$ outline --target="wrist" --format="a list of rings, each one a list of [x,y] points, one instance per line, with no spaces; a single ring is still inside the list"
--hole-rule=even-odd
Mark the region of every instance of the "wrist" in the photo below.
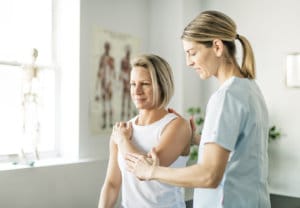
[[[149,177],[148,180],[154,180],[156,178],[156,174],[157,170],[158,167],[154,165],[152,165],[150,171]]]
[[[118,141],[118,145],[121,144],[128,142],[129,142],[129,138],[128,140],[125,136],[119,136]]]

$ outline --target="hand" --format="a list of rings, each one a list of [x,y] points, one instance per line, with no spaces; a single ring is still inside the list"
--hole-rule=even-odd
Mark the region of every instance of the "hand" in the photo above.
[[[200,141],[200,135],[196,133],[197,128],[196,125],[195,121],[193,116],[192,115],[189,119],[189,121],[192,133],[191,137],[190,141],[191,139],[191,144],[195,144],[199,145]],[[179,117],[183,117],[180,114],[173,109],[172,108],[168,108],[168,112],[171,113],[173,113]]]
[[[168,108],[168,112],[171,113],[173,113],[179,117],[182,117],[182,115],[181,115],[176,111],[172,108]]]
[[[195,144],[196,138],[195,140],[196,132],[196,124],[193,116],[191,116],[189,120],[192,133],[191,136],[191,144]]]
[[[149,180],[153,179],[153,173],[156,166],[159,166],[159,159],[156,152],[154,148],[153,148],[150,153],[146,156],[138,154],[132,153],[128,153],[125,158],[127,167],[126,167],[128,171],[132,173],[141,180]]]
[[[114,125],[111,137],[116,144],[118,144],[123,140],[125,139],[130,140],[132,136],[132,125],[130,121],[129,123],[123,122],[118,122]]]

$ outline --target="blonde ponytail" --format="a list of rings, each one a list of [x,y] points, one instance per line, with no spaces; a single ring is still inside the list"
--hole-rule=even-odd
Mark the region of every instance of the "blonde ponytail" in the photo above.
[[[247,78],[251,79],[255,79],[256,75],[255,67],[255,63],[254,54],[251,46],[249,42],[246,37],[239,35],[237,35],[237,38],[241,43],[243,51],[243,57],[241,67],[241,73]]]

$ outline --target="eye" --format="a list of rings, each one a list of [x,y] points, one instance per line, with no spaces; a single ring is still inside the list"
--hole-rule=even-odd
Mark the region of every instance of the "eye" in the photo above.
[[[191,50],[187,52],[189,56],[195,56],[197,53],[197,51]]]
[[[195,56],[196,54],[196,52],[192,52],[191,51],[190,56]]]
[[[151,85],[151,83],[147,82],[143,82],[142,85],[145,86]]]
[[[130,86],[136,86],[136,84],[134,83],[130,83]]]

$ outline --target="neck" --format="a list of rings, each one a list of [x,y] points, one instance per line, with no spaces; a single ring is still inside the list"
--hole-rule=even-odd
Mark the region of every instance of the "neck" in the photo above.
[[[136,124],[141,125],[148,125],[157,121],[164,117],[168,112],[165,108],[160,108],[162,109],[145,110],[140,110],[139,113],[138,118]]]
[[[224,82],[232,77],[238,77],[243,78],[243,75],[242,75],[238,65],[228,63],[223,65],[218,69],[218,71],[216,77],[220,83],[220,84],[224,83]]]

